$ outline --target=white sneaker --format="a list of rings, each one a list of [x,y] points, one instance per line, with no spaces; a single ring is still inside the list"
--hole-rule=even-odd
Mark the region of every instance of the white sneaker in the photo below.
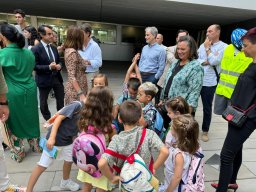
[[[60,188],[64,190],[77,191],[80,189],[80,185],[76,183],[70,179],[66,182],[65,183],[62,179],[61,181]]]

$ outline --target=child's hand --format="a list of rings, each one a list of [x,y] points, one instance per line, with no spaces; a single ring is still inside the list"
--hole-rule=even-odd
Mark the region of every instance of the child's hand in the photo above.
[[[140,59],[140,53],[137,53],[134,57],[135,62],[136,61]]]
[[[123,179],[119,176],[114,176],[111,181],[112,184],[118,184],[120,180],[121,182],[122,180]]]
[[[46,145],[49,150],[51,150],[53,147],[55,143],[55,138],[49,138],[47,141]]]

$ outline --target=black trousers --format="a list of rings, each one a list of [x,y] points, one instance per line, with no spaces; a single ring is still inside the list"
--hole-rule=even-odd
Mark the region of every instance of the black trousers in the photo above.
[[[236,183],[238,171],[239,171],[242,161],[242,152],[243,144],[248,138],[255,129],[256,127],[256,120],[248,119],[248,120],[244,125],[243,127],[239,128],[234,126],[229,123],[228,128],[228,132],[224,142],[223,147],[221,153],[221,163],[220,167],[219,184],[217,191],[218,192],[226,192],[228,187],[228,184],[232,184]]]
[[[56,101],[56,106],[57,110],[59,110],[64,107],[64,87],[62,83],[61,83],[57,77],[54,77],[52,80],[52,86],[46,87],[39,87],[40,108],[40,110],[45,120],[48,120],[51,116],[51,114],[49,110],[48,105],[47,99],[51,89],[53,89],[55,95]]]
[[[212,116],[212,107],[214,95],[216,88],[216,86],[206,87],[208,86],[203,86],[201,90],[201,96],[203,107],[203,116],[202,131],[204,132],[208,132],[209,130],[210,125]]]

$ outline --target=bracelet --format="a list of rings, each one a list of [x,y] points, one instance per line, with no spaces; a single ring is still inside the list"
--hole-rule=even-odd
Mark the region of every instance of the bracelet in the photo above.
[[[80,90],[77,92],[77,96],[79,96],[83,94],[83,92],[84,91]]]
[[[7,100],[4,102],[0,102],[0,105],[8,105],[8,101]]]

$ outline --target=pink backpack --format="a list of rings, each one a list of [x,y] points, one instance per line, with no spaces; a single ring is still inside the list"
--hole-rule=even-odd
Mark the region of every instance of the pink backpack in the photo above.
[[[205,191],[204,178],[204,170],[203,172],[204,163],[202,159],[204,156],[202,153],[202,151],[201,146],[196,153],[192,156],[191,161],[189,167],[187,182],[184,187],[184,191],[187,192],[203,192]],[[179,186],[179,190],[177,191],[181,192],[181,185],[184,185],[184,183],[185,182],[181,181]]]
[[[98,162],[102,155],[106,149],[105,138],[103,134],[95,134],[88,132],[83,132],[74,140],[73,145],[72,155],[73,161],[78,167],[80,169],[89,174],[93,177],[97,178],[101,176],[101,172],[98,168]],[[92,130],[95,128],[89,125],[88,130]]]

